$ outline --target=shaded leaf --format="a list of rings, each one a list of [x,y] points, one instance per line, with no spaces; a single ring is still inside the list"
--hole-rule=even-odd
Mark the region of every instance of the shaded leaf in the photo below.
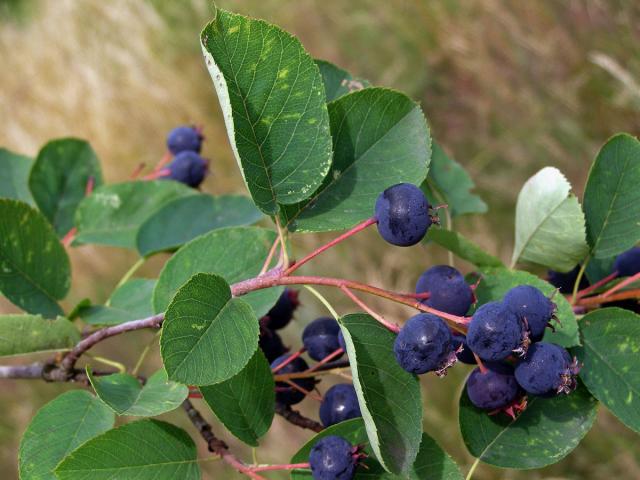
[[[46,319],[39,315],[0,315],[0,356],[16,355],[29,353],[62,350],[70,348],[80,341],[80,333],[70,321],[62,317],[52,320]]]
[[[431,241],[450,251],[460,258],[469,262],[479,267],[504,267],[503,263],[496,257],[486,252],[479,246],[459,233],[455,231],[432,227],[428,232],[425,241]]]
[[[85,305],[78,308],[78,315],[87,323],[93,325],[115,325],[129,321],[148,317],[153,315],[152,295],[156,284],[156,280],[150,279],[136,278],[128,281],[113,292],[109,301],[109,306],[95,305]]]
[[[35,203],[28,186],[28,180],[31,167],[34,160],[30,157],[18,154],[4,148],[0,148],[0,197],[23,201],[31,205]]]
[[[221,104],[230,142],[248,188],[257,206],[267,214],[276,214],[279,204],[292,204],[308,198],[326,175],[331,163],[331,141],[324,89],[318,68],[297,39],[277,27],[261,21],[217,9],[215,19],[205,27],[201,37],[203,53]]]
[[[355,78],[347,71],[325,60],[315,59],[315,62],[319,69],[323,82],[327,102],[330,102],[353,91],[359,90],[371,86],[367,80],[359,78]]]

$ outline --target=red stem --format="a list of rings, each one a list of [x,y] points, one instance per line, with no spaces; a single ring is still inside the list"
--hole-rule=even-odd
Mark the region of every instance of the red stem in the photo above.
[[[310,468],[310,463],[299,463],[297,464],[292,464],[270,465],[260,465],[249,467],[253,472],[266,471],[286,470],[301,469],[306,469]]]
[[[306,348],[302,347],[297,351],[289,356],[286,360],[272,369],[272,373],[276,373],[294,360],[302,355],[306,350]]]
[[[338,349],[328,355],[317,363],[312,367],[307,370],[307,372],[313,372],[315,371],[323,365],[327,363],[337,357],[338,357],[344,353],[344,349],[340,348],[338,348]]]
[[[602,297],[607,297],[613,294],[619,290],[632,283],[636,281],[640,280],[640,273],[636,273],[636,274],[627,278],[616,285],[607,291],[602,294]]]
[[[344,285],[339,288],[352,300],[352,301],[389,330],[392,332],[397,334],[400,330],[400,327],[396,324],[389,322],[376,312],[369,307],[363,302]]]
[[[604,294],[580,299],[576,305],[581,306],[588,307],[605,303],[614,302],[619,300],[636,299],[640,299],[640,289],[632,289],[606,296]]]
[[[285,277],[289,275],[306,263],[325,251],[359,232],[376,223],[377,223],[377,219],[373,217],[357,225],[348,231],[340,235],[331,241],[315,250],[310,253],[299,261],[296,262],[287,269],[284,273]]]
[[[618,273],[619,272],[615,271],[614,272],[598,281],[592,285],[580,291],[576,295],[576,300],[577,300],[589,294],[617,277]]]

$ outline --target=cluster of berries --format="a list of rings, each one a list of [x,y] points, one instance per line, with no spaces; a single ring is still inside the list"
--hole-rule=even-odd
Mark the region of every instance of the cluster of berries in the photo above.
[[[165,167],[166,175],[160,177],[171,179],[185,184],[196,189],[203,182],[208,170],[208,161],[200,156],[202,145],[204,138],[200,129],[194,126],[179,126],[170,131],[167,137],[167,147],[174,159]]]

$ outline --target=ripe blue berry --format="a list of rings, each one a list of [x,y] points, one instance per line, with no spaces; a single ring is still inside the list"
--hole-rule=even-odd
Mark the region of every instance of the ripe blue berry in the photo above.
[[[520,285],[509,290],[503,300],[503,305],[509,310],[520,318],[529,330],[531,341],[538,341],[543,338],[545,331],[557,309],[555,304],[538,289],[529,285]]]
[[[473,292],[462,275],[458,270],[447,265],[439,265],[430,268],[423,273],[419,278],[416,285],[416,293],[429,293],[430,297],[422,302],[427,305],[438,310],[446,312],[457,316],[465,315],[469,309],[473,301]]]
[[[270,363],[280,356],[286,353],[288,350],[284,345],[278,333],[267,328],[262,328],[259,337],[259,346]]]
[[[202,158],[199,154],[191,151],[183,151],[175,156],[172,162],[166,167],[169,171],[169,175],[165,177],[185,184],[194,188],[198,187],[202,182],[206,175],[208,166],[206,160]]]
[[[467,345],[466,336],[456,332],[452,334],[453,349],[457,352],[456,353],[458,360],[466,364],[472,365],[477,363],[472,351]],[[458,352],[458,350],[462,345],[462,350]]]
[[[198,153],[201,151],[203,137],[199,130],[192,126],[179,126],[170,131],[167,137],[167,146],[170,152],[176,155],[181,152],[186,151],[190,151]]]
[[[554,396],[560,393],[569,393],[576,388],[576,376],[578,372],[577,363],[572,360],[568,352],[563,348],[555,344],[539,342],[531,345],[525,357],[517,363],[515,370],[515,376],[518,383],[527,393],[540,396]]]
[[[517,316],[505,308],[501,302],[490,302],[478,308],[472,318],[467,333],[467,344],[482,360],[491,361],[499,361],[504,359],[514,352],[521,352],[526,349],[526,333],[523,324]]]
[[[618,275],[622,277],[628,277],[640,273],[640,247],[634,247],[620,254],[616,259],[613,266],[613,270],[618,272]]]
[[[338,384],[331,387],[325,394],[319,410],[319,415],[323,425],[327,427],[346,420],[354,418],[361,417],[361,412],[359,406],[355,389],[353,385],[349,384]]]
[[[574,285],[580,269],[580,265],[577,265],[574,269],[566,273],[563,273],[551,270],[548,271],[548,276],[547,280],[562,293],[568,294],[573,292]],[[589,282],[586,276],[583,275],[578,288],[581,290],[589,286]]]
[[[284,328],[289,323],[293,317],[293,313],[299,304],[297,290],[285,289],[276,303],[266,315],[267,319],[266,325],[270,328],[276,330]]]
[[[485,364],[486,372],[482,373],[479,367],[473,370],[466,383],[468,397],[475,406],[481,409],[488,410],[494,410],[504,408],[511,404],[517,399],[520,389],[511,366],[507,365],[487,362]]]
[[[354,477],[356,466],[356,461],[353,454],[353,448],[351,444],[342,437],[332,435],[328,435],[317,441],[312,448],[309,457],[309,461],[312,474],[314,480],[350,480]]]
[[[409,319],[399,332],[394,343],[394,352],[399,365],[406,371],[417,374],[421,374],[431,371],[435,371],[439,374],[445,374],[447,368],[455,362],[455,356],[451,332],[443,320],[433,314],[418,314]]]
[[[340,327],[335,319],[328,317],[320,317],[307,325],[303,331],[302,338],[303,344],[306,349],[309,356],[314,360],[319,361],[335,351],[340,347],[338,336],[340,332]]]
[[[429,204],[423,192],[417,186],[407,183],[401,183],[388,188],[378,196],[375,206],[375,216],[378,221],[377,226],[380,235],[389,243],[399,246],[411,246],[422,240],[432,222],[429,212]]]
[[[305,394],[284,382],[276,382],[276,401],[286,405],[293,405],[299,403],[305,398]],[[309,367],[303,358],[298,357],[277,371],[276,374],[298,373],[307,370]],[[293,382],[306,391],[312,391],[315,387],[315,378],[310,377],[308,378],[292,379]],[[279,365],[287,360],[291,355],[285,354],[274,360],[271,364],[271,368],[274,369]]]

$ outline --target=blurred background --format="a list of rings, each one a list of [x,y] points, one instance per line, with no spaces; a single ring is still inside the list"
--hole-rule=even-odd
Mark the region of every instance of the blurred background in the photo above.
[[[312,0],[219,0],[218,6],[270,21],[297,35],[313,56],[327,59],[376,84],[400,89],[421,102],[435,137],[471,174],[489,207],[489,214],[457,220],[455,227],[504,260],[511,259],[515,200],[523,182],[544,165],[560,167],[581,196],[590,163],[601,144],[616,131],[640,134],[640,3],[636,0],[539,0],[532,2],[497,0],[352,0],[348,2]],[[166,132],[180,123],[202,124],[207,138],[203,153],[212,159],[213,171],[203,189],[214,194],[245,191],[230,149],[211,80],[202,61],[198,34],[213,12],[206,0],[0,0],[0,146],[32,156],[50,138],[73,135],[89,140],[100,157],[107,182],[125,181],[140,162],[155,164],[164,153]],[[502,470],[481,465],[473,477],[477,479],[640,479],[640,440],[602,408],[595,426],[577,450],[557,465],[531,472]],[[390,248],[370,231],[328,253],[307,271],[363,280],[397,290],[411,290],[420,271],[447,259],[436,247]],[[37,409],[69,386],[5,381],[0,387],[0,477],[17,479],[16,460],[20,436]],[[437,439],[466,471],[473,459],[467,454],[457,428],[457,401],[466,366],[456,368],[446,379],[424,378],[425,430]],[[86,297],[102,303],[136,257],[132,252],[89,246],[72,250],[74,283],[66,308]],[[277,418],[257,453],[259,462],[284,463],[311,435]],[[131,364],[153,333],[141,332],[104,344],[101,353]],[[325,311],[306,291],[295,321],[284,333],[288,344],[297,349],[303,325]],[[205,479],[238,478],[219,462],[204,462]],[[252,451],[238,443],[206,412],[216,431],[245,459],[251,459]],[[305,236],[294,241],[298,255],[328,237]],[[402,321],[410,313],[396,307],[371,301],[381,311]],[[137,275],[154,277],[167,257],[150,260]],[[338,294],[325,292],[341,314],[353,309]],[[180,412],[164,416],[194,433]],[[317,404],[307,399],[300,408],[311,416],[317,416]],[[160,366],[156,350],[146,365],[147,374]],[[16,311],[0,298],[0,313]]]

